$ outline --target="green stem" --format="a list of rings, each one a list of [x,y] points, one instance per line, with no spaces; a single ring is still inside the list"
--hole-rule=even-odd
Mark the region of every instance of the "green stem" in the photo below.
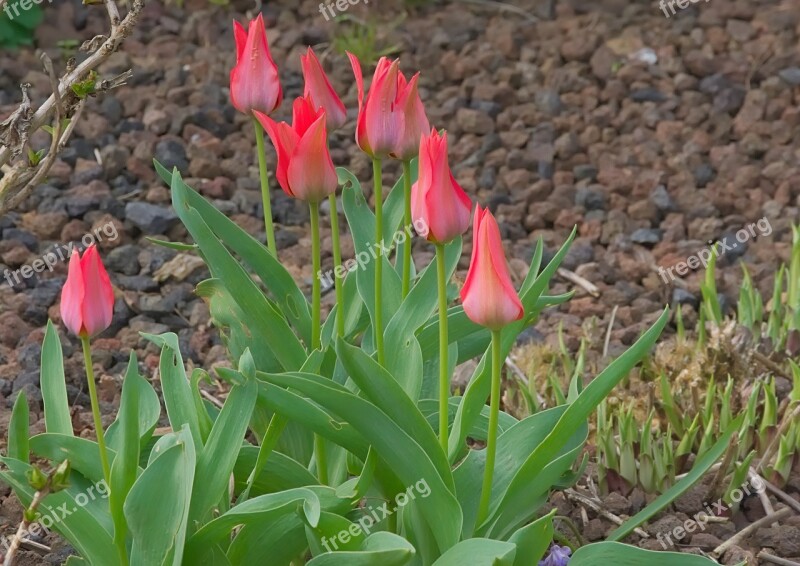
[[[436,253],[438,280],[439,340],[439,355],[440,361],[439,384],[439,438],[443,453],[448,454],[448,428],[449,424],[448,405],[450,390],[450,382],[448,358],[447,297],[447,279],[445,259],[445,250],[443,244],[436,244]]]
[[[321,309],[321,283],[320,279],[317,275],[321,269],[320,244],[319,209],[319,202],[309,202],[310,211],[312,248],[312,266],[314,276],[312,278],[312,334],[311,341],[312,350],[320,349]]]
[[[100,455],[101,464],[106,485],[111,486],[110,479],[110,468],[108,460],[108,456],[105,443],[104,434],[96,388],[91,356],[90,341],[88,336],[80,336],[82,346],[92,410],[93,418]]]
[[[328,479],[327,452],[324,438],[317,434],[314,434],[314,450],[316,459],[318,479],[321,485],[328,485]]]
[[[404,193],[404,230],[408,230],[412,224],[411,211],[411,161],[406,159],[403,163]],[[411,239],[407,238],[403,247],[402,293],[402,297],[404,300],[410,290],[411,262]]]
[[[492,370],[490,411],[484,475],[480,502],[477,516],[476,525],[480,525],[487,519],[491,497],[491,491],[495,461],[501,385],[501,330],[492,330]]]
[[[341,256],[340,238],[339,229],[339,222],[336,197],[335,192],[329,196],[331,222],[331,226],[334,266],[334,276],[335,292],[337,308],[337,318],[336,323],[338,336],[344,337],[345,333],[344,300],[342,282],[341,278],[336,275],[338,268],[342,263]]]
[[[253,117],[256,138],[262,196],[266,235],[268,249],[273,256],[277,257],[277,250],[273,224],[271,204],[265,148],[263,128],[257,119]]]
[[[375,271],[375,318],[374,325],[375,343],[377,354],[377,360],[379,364],[384,365],[383,328],[382,321],[382,282],[383,260],[382,250],[383,236],[383,202],[382,189],[381,160],[378,158],[373,158],[373,171],[375,206],[376,230],[376,244],[381,252],[377,257]]]

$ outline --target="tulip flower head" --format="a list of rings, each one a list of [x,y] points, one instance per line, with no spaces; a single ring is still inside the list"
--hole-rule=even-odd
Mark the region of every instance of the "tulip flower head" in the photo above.
[[[313,50],[309,47],[306,54],[301,56],[301,65],[305,83],[304,92],[304,97],[310,97],[314,105],[322,108],[326,111],[328,129],[332,131],[341,127],[347,121],[346,108],[332,86]]]
[[[234,33],[236,45],[236,64],[230,73],[230,95],[233,106],[242,113],[252,114],[255,110],[269,115],[281,104],[283,96],[278,74],[278,69],[270,54],[263,17],[260,13],[257,18],[250,21],[247,32],[239,22],[234,21]]]
[[[113,318],[114,294],[108,274],[100,258],[96,245],[86,248],[82,258],[77,250],[74,250],[70,260],[67,279],[62,290],[60,310],[62,320],[69,330],[78,336],[94,336],[109,327]]]
[[[475,323],[497,331],[510,323],[521,319],[524,315],[524,309],[511,281],[497,223],[495,219],[489,211],[477,205],[473,229],[473,245],[470,265],[464,286],[461,291],[461,297],[464,310],[468,317]]]
[[[348,53],[357,83],[359,99],[359,110],[356,134],[356,141],[363,151],[372,157],[381,158],[389,156],[404,160],[410,159],[416,155],[420,137],[428,132],[430,126],[418,93],[418,73],[409,82],[399,70],[399,60],[391,61],[384,56],[378,62],[368,94],[364,95],[363,75],[358,57]]]
[[[426,227],[426,233],[420,235],[435,243],[447,243],[465,232],[469,226],[472,204],[469,198],[453,177],[449,166],[447,154],[447,134],[440,135],[434,128],[429,135],[422,138],[419,144],[419,179],[412,187],[411,196],[411,206],[414,225]]]
[[[425,110],[419,95],[418,88],[419,73],[415,74],[410,81],[406,82],[405,76],[398,72],[398,105],[403,115],[403,132],[390,156],[405,161],[417,156],[420,149],[419,139],[428,133],[430,126]]]
[[[292,126],[285,122],[278,123],[263,113],[256,111],[255,115],[267,132],[276,149],[278,157],[276,176],[281,187],[289,196],[309,202],[319,202],[335,191],[338,185],[338,179],[327,144],[326,114],[324,109],[315,107],[310,97],[299,97],[294,101]]]

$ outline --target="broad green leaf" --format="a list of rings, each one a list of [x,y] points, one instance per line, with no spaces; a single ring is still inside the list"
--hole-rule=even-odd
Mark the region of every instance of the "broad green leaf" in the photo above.
[[[254,496],[318,484],[316,478],[308,471],[306,467],[293,459],[277,451],[272,451],[260,475],[255,480],[250,494]],[[240,451],[233,472],[235,480],[235,489],[238,493],[245,488],[249,476],[255,466],[259,448],[254,446],[244,446]]]
[[[337,552],[328,552],[319,555],[308,562],[308,566],[403,566],[410,563],[415,554],[415,548],[407,541],[398,535],[388,532],[375,532],[365,539],[359,550],[352,550]]]
[[[595,566],[603,564],[613,564],[617,566],[651,566],[655,564],[662,566],[712,566],[718,564],[705,557],[683,553],[672,552],[650,551],[622,543],[606,541],[587,545],[578,549],[569,561],[569,566]]]
[[[494,519],[500,509],[504,515],[515,515],[512,511],[518,503],[525,500],[522,492],[528,489],[530,479],[537,476],[560,452],[564,443],[564,439],[572,437],[581,427],[585,426],[590,415],[621,380],[625,378],[637,363],[649,352],[668,321],[669,312],[666,308],[655,324],[641,336],[639,340],[598,375],[583,391],[573,403],[569,404],[550,434],[539,444],[520,469],[508,489],[500,505],[491,509],[490,514]],[[488,522],[494,522],[491,517]]]
[[[720,459],[729,447],[731,437],[739,431],[746,414],[742,414],[734,420],[710,449],[697,460],[689,473],[669,489],[618,528],[607,537],[609,541],[618,541],[623,539],[638,526],[648,520],[677,499],[692,486],[699,481],[715,462]]]
[[[140,450],[143,450],[150,440],[153,432],[161,416],[161,405],[157,394],[148,380],[139,375],[135,356],[132,352],[123,386],[123,391],[128,387],[138,400],[138,408],[137,425],[139,436]],[[111,424],[106,432],[105,439],[108,446],[117,451],[122,441],[120,410],[115,421]]]
[[[80,473],[89,480],[96,483],[103,480],[103,473],[99,455],[99,447],[96,442],[85,438],[69,435],[50,433],[44,433],[31,437],[30,446],[33,453],[56,463],[69,460],[73,470]],[[107,446],[108,461],[113,461],[117,452]]]
[[[124,504],[124,514],[133,539],[130,557],[130,566],[142,566],[165,565],[180,566],[183,562],[183,556],[193,484],[195,465],[195,445],[188,425],[184,425],[180,432],[168,434],[173,444],[161,452],[158,445],[154,450],[158,452],[155,458],[134,483]]]
[[[259,374],[260,379],[301,392],[317,403],[335,413],[346,418],[369,443],[381,458],[402,481],[405,486],[410,486],[422,480],[426,481],[430,489],[430,496],[416,499],[416,503],[433,531],[441,552],[457,542],[461,531],[462,517],[460,506],[442,479],[429,457],[414,439],[379,409],[367,401],[356,396],[330,380],[319,381],[312,375],[297,373],[286,374]]]
[[[58,334],[52,322],[48,319],[41,355],[41,372],[40,381],[44,407],[46,432],[65,434],[73,434],[72,424],[67,396],[63,362],[63,354]]]
[[[461,566],[465,564],[472,566],[514,566],[517,547],[512,543],[482,538],[471,538],[463,541],[452,547],[437,560],[433,566]]]
[[[198,417],[192,396],[191,387],[186,375],[177,335],[171,332],[158,335],[139,333],[142,337],[162,348],[160,357],[159,370],[163,396],[168,418],[173,431],[181,431],[185,424],[189,429],[189,435],[195,447],[192,458],[202,450],[202,442]]]
[[[200,524],[204,523],[213,507],[227,491],[230,476],[238,457],[256,400],[258,387],[255,379],[249,379],[240,374],[241,384],[234,386],[224,404],[215,422],[207,442],[197,460],[195,479],[196,484],[203,487],[194,491],[192,495],[190,519]]]
[[[551,512],[526,526],[518,530],[510,537],[508,542],[515,544],[517,548],[514,566],[527,566],[538,563],[544,556],[553,538],[553,525],[552,520],[557,510],[553,509]]]
[[[8,432],[8,445],[7,449],[9,457],[28,464],[30,455],[29,440],[29,408],[25,392],[21,389],[13,406]]]
[[[324,553],[359,550],[367,535],[360,526],[337,514],[322,512],[318,523],[314,528],[306,524],[305,528],[312,556],[316,556]],[[340,533],[345,533],[344,537],[339,537]]]

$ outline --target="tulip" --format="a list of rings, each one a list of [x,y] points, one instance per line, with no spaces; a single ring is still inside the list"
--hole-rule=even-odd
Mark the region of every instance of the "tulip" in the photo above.
[[[230,73],[230,92],[232,104],[240,113],[251,114],[254,110],[270,115],[282,102],[282,92],[278,75],[278,69],[270,54],[262,13],[257,18],[250,21],[247,32],[239,22],[234,21],[234,33],[237,51],[236,64]]]
[[[430,126],[423,104],[419,96],[418,87],[419,73],[415,74],[410,81],[406,82],[405,76],[398,72],[398,106],[403,115],[403,132],[391,154],[391,156],[405,162],[417,156],[420,149],[419,139],[428,133]]]
[[[96,247],[92,245],[87,248],[82,258],[77,250],[73,251],[69,265],[67,279],[62,290],[60,310],[62,319],[69,330],[78,336],[81,340],[91,405],[104,479],[110,485],[110,467],[104,439],[104,435],[93,370],[90,347],[90,338],[108,328],[112,322],[114,302],[114,295],[108,274],[103,265]]]
[[[477,205],[475,214],[472,255],[469,269],[461,295],[464,311],[473,322],[491,329],[491,391],[484,474],[476,524],[481,525],[488,517],[496,455],[501,387],[501,370],[504,357],[501,331],[504,326],[525,316],[523,306],[511,283],[497,223],[489,211]]]
[[[399,61],[390,62],[385,56],[380,59],[375,70],[369,92],[365,99],[361,64],[355,55],[348,53],[357,84],[359,109],[356,133],[356,141],[360,148],[371,157],[379,159],[387,157],[399,144],[403,131],[404,115],[398,104],[398,87]]]
[[[465,232],[469,226],[472,204],[468,196],[455,180],[449,167],[447,152],[447,134],[441,135],[434,128],[428,136],[423,137],[419,145],[419,176],[411,191],[411,206],[414,227],[420,225],[426,233],[419,234],[432,242],[441,244],[449,242]]]
[[[465,313],[475,323],[493,330],[498,330],[510,323],[521,319],[524,315],[524,310],[520,300],[512,285],[507,266],[497,223],[489,211],[478,206],[475,212],[475,220],[473,228],[473,245],[470,265],[464,286],[460,293]]]
[[[326,121],[326,112],[321,108],[315,109],[314,105],[309,97],[300,97],[294,101],[292,125],[285,122],[278,123],[263,113],[256,111],[255,116],[267,132],[275,147],[278,155],[278,162],[276,176],[281,188],[290,196],[304,201],[318,203],[336,190],[338,183],[338,179],[327,144]]]
[[[94,336],[109,327],[112,321],[114,302],[114,294],[107,271],[104,267],[96,247],[92,244],[84,253],[82,258],[77,250],[73,251],[69,265],[68,276],[63,288],[60,306],[62,319],[69,330],[79,337]]]
[[[343,126],[347,118],[345,106],[331,85],[317,57],[310,46],[306,54],[301,56],[301,65],[305,83],[304,92],[304,97],[310,97],[314,105],[322,108],[326,111],[328,129],[332,131]]]

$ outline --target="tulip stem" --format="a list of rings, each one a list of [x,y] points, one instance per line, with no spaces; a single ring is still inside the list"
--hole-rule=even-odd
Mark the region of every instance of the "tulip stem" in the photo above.
[[[263,128],[256,118],[253,118],[256,138],[262,196],[267,245],[270,252],[273,256],[277,257],[277,250],[273,223],[270,192],[269,187],[268,172],[266,158]]]
[[[439,338],[439,356],[440,360],[439,385],[439,434],[440,444],[444,453],[448,454],[448,440],[449,412],[448,408],[450,391],[450,383],[448,355],[447,297],[447,279],[445,257],[445,249],[443,244],[436,244],[436,253],[438,280]]]
[[[374,325],[375,345],[377,353],[377,360],[379,364],[384,365],[384,356],[382,314],[382,282],[383,260],[383,206],[381,160],[377,158],[373,158],[373,172],[375,207],[376,245],[380,251],[376,260],[375,273],[375,306]]]
[[[110,469],[106,447],[105,443],[104,434],[96,388],[90,348],[90,341],[87,335],[80,336],[82,346],[87,378],[94,424],[96,431],[96,436],[99,448],[101,464],[105,481],[110,489]]]
[[[412,224],[411,201],[411,164],[410,160],[404,160],[402,164],[403,166],[404,192],[404,230],[408,230]],[[402,297],[404,300],[410,290],[411,264],[411,239],[407,238],[404,244],[403,251],[402,290]]]
[[[321,309],[321,282],[318,274],[321,269],[320,244],[319,209],[319,202],[309,202],[310,213],[312,249],[312,267],[313,271],[312,284],[312,327],[311,346],[312,350],[320,349]]]
[[[490,411],[486,450],[485,466],[480,503],[475,526],[480,526],[487,518],[489,510],[495,461],[500,398],[501,390],[501,367],[502,362],[501,349],[501,330],[492,330],[492,365]]]
[[[333,192],[329,197],[331,224],[332,241],[334,265],[334,280],[337,309],[337,318],[336,323],[338,336],[344,337],[345,333],[345,323],[344,300],[342,282],[341,278],[336,275],[340,270],[339,267],[342,263],[341,254],[338,214],[336,196]]]

